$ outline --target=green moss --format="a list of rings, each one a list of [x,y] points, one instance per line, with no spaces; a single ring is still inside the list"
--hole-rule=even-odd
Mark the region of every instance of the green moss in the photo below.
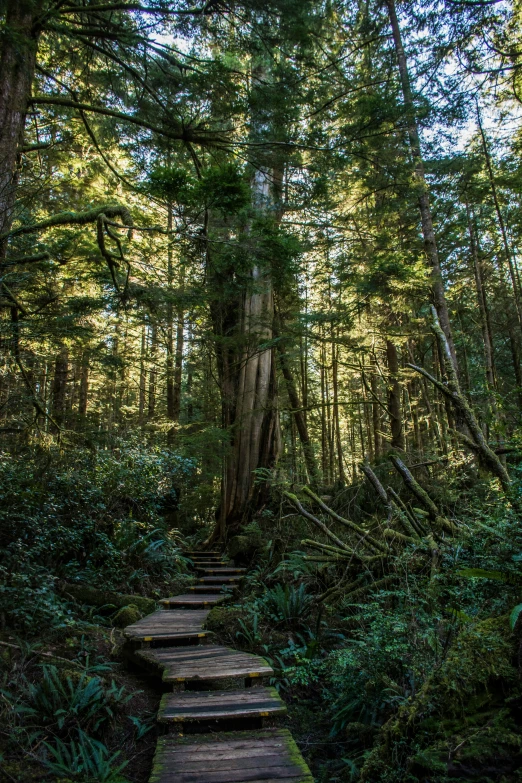
[[[143,615],[152,613],[156,608],[156,602],[152,599],[130,594],[123,594],[96,588],[88,585],[79,584],[61,583],[60,590],[64,595],[72,597],[79,602],[99,607],[106,606],[112,606],[118,609],[131,605],[137,607]]]
[[[236,633],[240,629],[239,620],[244,617],[244,613],[239,607],[226,607],[218,606],[212,608],[207,618],[204,626],[206,630],[211,631],[216,634],[219,640],[228,643],[236,640]]]
[[[227,547],[227,551],[230,557],[238,564],[244,564],[249,565],[255,556],[261,549],[263,545],[263,540],[261,534],[257,532],[239,535],[230,539]]]
[[[431,783],[441,783],[448,779],[487,780],[481,776],[481,769],[491,769],[491,779],[495,780],[510,771],[512,760],[522,752],[522,732],[512,716],[509,701],[521,693],[517,671],[513,664],[515,640],[506,617],[496,617],[463,627],[442,665],[431,673],[414,698],[406,703],[380,730],[377,744],[369,754],[361,771],[361,782],[416,780],[428,776]]]
[[[136,622],[143,616],[137,606],[131,604],[131,605],[123,607],[119,610],[113,618],[112,621],[113,626],[120,628],[123,628]]]

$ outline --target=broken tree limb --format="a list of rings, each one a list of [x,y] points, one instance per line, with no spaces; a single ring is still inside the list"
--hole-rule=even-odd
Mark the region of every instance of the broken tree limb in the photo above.
[[[330,546],[310,539],[303,539],[301,542],[302,545],[325,552],[329,556],[338,559],[351,559],[353,555],[353,550],[348,551],[339,549],[339,548]]]
[[[413,544],[418,544],[419,540],[418,537],[414,538],[410,536],[404,534],[396,530],[389,528],[383,529],[383,535],[388,539],[401,541],[402,543]]]
[[[301,515],[310,521],[317,527],[331,540],[335,543],[338,548],[351,553],[353,551],[346,544],[333,533],[329,529],[324,523],[304,508],[297,497],[297,496],[287,491],[286,490],[283,494],[288,498],[297,509]]]
[[[408,518],[411,524],[419,536],[423,537],[426,536],[426,531],[423,527],[421,523],[410,510],[395,491],[392,487],[388,487],[388,490],[395,502],[401,509]]]
[[[386,552],[386,546],[377,540],[357,524],[341,516],[323,502],[312,490],[305,486],[302,491],[313,499],[321,509],[335,520],[339,522],[359,536],[361,542],[366,544],[377,551],[382,552]]]
[[[346,550],[340,550],[310,539],[303,539],[300,544],[325,553],[325,556],[332,562],[341,560],[345,561],[354,559],[367,563],[382,559],[385,556],[383,552],[379,555],[366,555],[357,553],[355,550],[347,548]]]
[[[390,499],[386,491],[376,475],[367,464],[361,464],[359,467],[378,494],[388,511],[388,522],[389,524],[393,516],[397,516],[398,519],[405,531],[406,535],[414,539],[418,539],[419,537],[416,531],[412,526],[408,518],[392,499]]]
[[[420,486],[402,460],[394,455],[390,455],[390,459],[394,466],[406,485],[422,505],[428,511],[429,519],[436,525],[448,531],[453,533],[455,529],[454,524],[440,514],[437,506],[427,492]]]
[[[435,308],[431,306],[432,319],[431,327],[437,339],[442,357],[447,382],[443,383],[434,378],[421,368],[414,365],[409,366],[429,379],[452,403],[459,417],[466,426],[470,434],[469,441],[474,444],[474,451],[483,467],[499,479],[502,487],[506,493],[511,494],[511,481],[508,473],[498,456],[489,446],[474,413],[461,389],[455,368],[450,347],[446,336],[440,324]]]

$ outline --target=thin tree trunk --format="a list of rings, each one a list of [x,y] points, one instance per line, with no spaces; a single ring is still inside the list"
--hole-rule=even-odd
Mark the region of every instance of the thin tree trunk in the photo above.
[[[505,258],[508,268],[513,290],[513,295],[520,329],[522,330],[522,306],[520,292],[520,282],[509,245],[506,228],[498,196],[491,158],[486,138],[481,119],[480,112],[477,112],[477,117],[483,148],[491,191],[497,215],[503,246]]]
[[[188,354],[186,366],[186,378],[187,416],[187,420],[189,423],[193,421],[194,415],[193,396],[193,385],[194,365],[192,353],[192,326],[189,319],[188,338]]]
[[[375,357],[372,362],[373,366],[370,378],[370,386],[372,393],[372,419],[373,427],[374,449],[374,454],[376,461],[381,456],[382,448],[380,430],[380,419],[381,415],[380,406],[378,402],[379,396],[378,382],[376,368],[377,370],[377,362]]]
[[[387,339],[386,342],[386,349],[387,363],[389,372],[388,391],[388,407],[390,420],[391,438],[391,448],[404,450],[404,426],[401,403],[401,388],[399,382],[399,366],[397,349],[394,343]]]
[[[148,419],[152,419],[155,415],[156,409],[156,400],[157,370],[156,362],[157,354],[157,328],[155,324],[153,324],[150,331],[150,365],[149,376],[148,399],[148,404],[147,413]]]
[[[333,420],[334,436],[337,455],[338,471],[339,479],[342,484],[346,483],[341,437],[338,392],[338,349],[332,334],[332,380],[333,402]]]
[[[418,199],[425,250],[431,270],[431,283],[434,303],[440,323],[448,341],[454,366],[457,370],[457,360],[452,335],[448,307],[445,295],[443,280],[429,197],[429,190],[426,178],[409,72],[394,0],[386,0],[395,47],[407,120],[407,129],[411,153],[414,165],[414,172],[419,194]]]
[[[493,346],[487,300],[484,285],[482,265],[479,258],[478,247],[471,218],[470,209],[466,201],[466,209],[471,250],[473,262],[474,275],[476,287],[477,299],[479,309],[485,361],[486,379],[488,388],[490,392],[496,390],[496,383]]]
[[[173,272],[172,234],[173,222],[173,211],[172,204],[170,201],[167,206],[167,224],[168,238],[167,261],[167,285],[168,289],[167,312],[167,332],[166,355],[166,384],[167,416],[171,421],[175,421],[174,390],[174,367],[173,356],[174,352],[173,331],[173,309],[172,294]]]
[[[138,407],[139,413],[139,423],[143,425],[145,416],[146,388],[146,326],[143,324],[142,329],[141,341],[140,360],[139,393],[139,403]]]
[[[309,436],[307,424],[302,405],[299,398],[295,381],[289,364],[287,355],[282,341],[279,339],[278,347],[282,372],[285,380],[288,395],[291,407],[291,411],[299,436],[303,451],[303,454],[308,475],[308,479],[313,488],[317,488],[319,484],[319,475],[312,443]]]
[[[326,392],[325,365],[324,349],[321,344],[320,355],[320,378],[321,400],[321,464],[323,476],[323,482],[328,485],[330,484],[328,466],[329,466],[328,451],[328,438]]]
[[[88,355],[86,352],[82,359],[80,374],[78,410],[79,415],[82,419],[87,415],[89,384],[89,360]]]
[[[63,422],[65,413],[66,397],[69,369],[69,356],[67,346],[63,346],[60,351],[55,360],[54,376],[52,390],[52,416],[57,425]]]
[[[173,390],[172,413],[172,417],[174,421],[178,422],[180,417],[181,403],[182,370],[183,360],[184,338],[184,313],[183,306],[181,303],[177,309],[176,347],[174,367]],[[184,270],[182,269],[180,276],[180,294],[183,294],[184,284]]]

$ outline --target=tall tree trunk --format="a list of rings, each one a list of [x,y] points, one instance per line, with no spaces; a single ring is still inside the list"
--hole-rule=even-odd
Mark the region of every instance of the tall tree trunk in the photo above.
[[[404,427],[401,402],[401,388],[399,382],[399,365],[397,349],[394,343],[387,339],[386,342],[386,348],[387,364],[389,372],[388,389],[388,406],[390,419],[391,439],[391,445],[393,449],[397,449],[404,450]]]
[[[297,388],[288,360],[285,348],[282,341],[280,339],[278,346],[281,367],[286,386],[291,407],[291,411],[301,443],[309,481],[313,487],[317,488],[319,485],[319,474],[312,444],[309,435],[306,419],[304,413],[303,407],[299,399]]]
[[[52,390],[52,417],[57,424],[62,424],[65,413],[66,395],[69,371],[69,356],[67,347],[63,346],[60,351],[55,360],[54,375]]]
[[[144,324],[142,327],[141,341],[140,360],[139,391],[138,408],[138,416],[140,425],[144,423],[145,413],[146,391],[146,327]]]
[[[194,366],[192,342],[193,336],[192,329],[192,325],[189,318],[188,339],[188,353],[186,365],[186,389],[187,405],[186,414],[188,423],[192,422],[194,417],[193,392],[193,386]],[[211,360],[209,356],[209,364]]]
[[[520,288],[520,281],[510,248],[505,224],[498,196],[491,158],[484,129],[481,120],[480,112],[477,112],[477,117],[483,148],[487,171],[501,235],[505,259],[508,269],[513,291],[513,295],[519,326],[522,331],[522,308]]]
[[[177,309],[176,344],[174,367],[173,386],[172,415],[173,420],[177,422],[179,421],[181,406],[182,369],[183,365],[184,333],[184,312],[183,305],[180,303]],[[184,270],[182,269],[180,276],[180,294],[183,294],[184,282]]]
[[[279,418],[275,405],[276,389],[273,349],[259,347],[272,339],[272,325],[274,314],[272,282],[267,274],[256,265],[252,270],[249,290],[243,295],[241,333],[244,348],[240,361],[239,377],[234,396],[235,403],[234,418],[232,424],[232,448],[225,464],[224,518],[228,530],[238,527],[246,518],[254,494],[256,469],[272,467],[280,450]],[[224,524],[222,515],[222,534]]]
[[[18,176],[18,162],[21,151],[28,103],[30,97],[35,68],[38,41],[40,33],[39,18],[42,12],[41,0],[7,0],[5,11],[5,24],[0,41],[0,236],[11,228]],[[0,240],[0,266],[5,259],[7,247],[7,240]]]
[[[372,417],[374,446],[374,456],[376,460],[381,456],[382,450],[381,444],[380,423],[381,415],[379,401],[377,371],[377,362],[375,357],[372,362],[373,366],[370,378],[370,386],[372,394]]]
[[[433,300],[438,315],[439,321],[449,343],[454,366],[457,370],[457,360],[452,335],[448,308],[445,293],[429,197],[429,190],[425,175],[424,165],[410,79],[406,57],[402,41],[401,31],[396,12],[395,0],[386,0],[396,53],[407,120],[407,130],[414,167],[415,178],[419,194],[418,199],[425,250],[431,270],[431,281]]]
[[[153,324],[150,331],[150,361],[147,416],[150,420],[155,416],[156,410],[156,400],[157,370],[156,362],[157,354],[157,328],[155,324]]]
[[[321,399],[321,462],[323,477],[323,482],[329,486],[330,482],[328,450],[328,422],[327,420],[328,410],[326,394],[326,373],[324,347],[321,343],[320,356],[320,377]]]
[[[171,421],[175,421],[174,392],[174,363],[173,358],[174,352],[173,329],[173,305],[172,298],[173,270],[172,235],[173,221],[173,208],[170,201],[167,206],[167,224],[168,238],[167,261],[167,286],[168,290],[167,311],[167,331],[166,354],[166,386],[167,416]]]
[[[89,380],[89,360],[88,355],[86,352],[83,357],[80,372],[80,384],[79,391],[78,412],[80,417],[83,418],[86,416],[88,404]]]
[[[332,354],[332,380],[333,402],[333,420],[335,444],[337,455],[338,471],[339,479],[342,484],[346,483],[341,435],[338,394],[338,348],[332,334],[332,342],[331,346]]]
[[[485,360],[486,379],[488,388],[490,392],[496,390],[496,384],[493,345],[487,299],[484,284],[483,271],[479,256],[478,243],[476,240],[474,228],[471,217],[469,205],[466,202],[466,209],[471,250],[478,306],[480,317],[482,337]]]

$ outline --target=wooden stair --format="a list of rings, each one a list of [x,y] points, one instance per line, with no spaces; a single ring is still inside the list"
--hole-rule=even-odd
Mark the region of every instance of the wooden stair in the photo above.
[[[209,613],[209,610],[187,610],[166,612],[160,609],[124,629],[124,636],[130,641],[146,643],[155,642],[178,642],[183,640],[202,639],[209,633],[203,630],[203,625]]]
[[[139,650],[136,654],[149,669],[162,671],[162,680],[167,683],[189,683],[236,678],[243,678],[247,680],[272,675],[273,670],[266,660],[260,657],[249,653],[245,653],[217,645],[200,645],[196,647],[182,648],[171,647]]]
[[[158,721],[162,723],[176,724],[201,721],[205,722],[238,719],[261,718],[285,714],[286,707],[275,688],[256,687],[255,688],[224,690],[226,691],[187,691],[165,694],[162,699],[158,715]]]
[[[179,738],[167,736],[159,738],[150,783],[259,783],[314,783],[313,778],[288,730],[269,730],[253,732],[238,732],[214,735],[195,735]]]
[[[223,585],[218,583],[219,584],[199,584],[193,585],[188,588],[189,591],[194,593],[211,594],[223,594]],[[225,586],[229,589],[233,589],[236,585],[234,584],[230,586],[229,585]]]
[[[230,585],[238,584],[242,578],[241,575],[209,575],[198,578],[198,584]]]
[[[228,566],[215,566],[217,567],[209,566],[202,566],[198,564],[196,567],[197,572],[202,571],[208,576],[238,576],[246,574],[246,569],[242,568],[236,568]]]
[[[129,658],[173,689],[164,695],[158,713],[158,722],[176,732],[159,737],[150,783],[309,783],[313,783],[313,778],[289,731],[263,727],[263,722],[285,714],[286,708],[275,688],[263,686],[263,678],[273,675],[273,669],[263,657],[208,643],[204,624],[211,607],[222,603],[239,584],[247,571],[227,562],[220,552],[192,552],[185,553],[192,561],[199,580],[185,594],[161,599],[161,609],[127,627],[123,632],[131,649]],[[183,737],[184,730],[192,732]]]
[[[204,608],[213,606],[223,602],[226,598],[226,595],[221,595],[216,591],[215,593],[201,592],[202,593],[195,592],[171,597],[160,600],[160,604],[164,609],[185,608]]]

